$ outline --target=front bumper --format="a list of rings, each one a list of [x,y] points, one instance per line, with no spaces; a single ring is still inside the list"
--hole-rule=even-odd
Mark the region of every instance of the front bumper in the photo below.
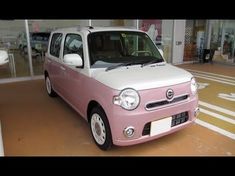
[[[114,111],[111,116],[113,116],[113,120],[111,124],[113,141],[114,145],[123,146],[132,145],[156,139],[163,136],[174,132],[184,128],[188,126],[194,122],[198,113],[198,97],[196,96],[185,102],[178,103],[174,105],[163,108],[158,109],[151,111],[147,111],[144,109],[137,111],[128,111],[122,110]],[[188,114],[188,117],[186,122],[170,127],[170,129],[161,133],[152,136],[149,134],[144,134],[143,131],[146,124],[152,122],[179,114],[184,112]],[[128,128],[130,126],[134,128],[134,134],[128,138],[124,133],[124,129]]]

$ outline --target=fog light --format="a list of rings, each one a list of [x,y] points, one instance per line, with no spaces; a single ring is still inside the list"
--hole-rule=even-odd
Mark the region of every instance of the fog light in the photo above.
[[[197,117],[200,111],[201,110],[197,107],[194,112],[194,116]]]
[[[129,138],[133,136],[134,134],[134,127],[130,127],[132,126],[125,128],[123,132],[125,136]]]

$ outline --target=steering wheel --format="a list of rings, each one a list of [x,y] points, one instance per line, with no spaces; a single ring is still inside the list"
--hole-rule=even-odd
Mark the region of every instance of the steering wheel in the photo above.
[[[134,51],[130,54],[136,56],[142,55],[143,56],[151,56],[151,52],[150,51],[142,50],[138,50],[140,51],[137,50],[135,51]]]

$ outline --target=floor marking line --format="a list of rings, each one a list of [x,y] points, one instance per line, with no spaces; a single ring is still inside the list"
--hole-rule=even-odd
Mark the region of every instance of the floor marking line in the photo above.
[[[221,120],[228,122],[228,123],[235,124],[235,120],[231,119],[228,117],[223,116],[219,114],[212,112],[202,108],[200,108],[200,112],[207,114]]]
[[[219,74],[212,73],[200,71],[191,69],[185,69],[191,72],[198,72],[199,73],[211,75],[218,76],[226,78],[234,79],[235,81],[235,77],[228,76]]]
[[[226,84],[235,86],[235,83],[225,82],[227,81],[222,81],[214,79],[201,76],[196,75],[194,76],[200,78],[210,80],[217,82]]]
[[[232,139],[235,140],[235,134],[232,133],[220,128],[210,124],[199,119],[196,119],[195,122],[200,125],[214,131],[219,133]]]
[[[218,80],[223,81],[234,83],[235,83],[235,80],[233,80],[222,78],[212,76],[195,73],[191,73],[196,76],[200,76],[214,79]]]
[[[235,96],[231,94],[230,95],[222,93],[219,93],[218,96],[220,98],[231,101],[235,101]]]
[[[221,107],[207,103],[202,101],[197,101],[200,103],[198,104],[214,110],[220,112],[230,115],[235,117],[235,112]]]

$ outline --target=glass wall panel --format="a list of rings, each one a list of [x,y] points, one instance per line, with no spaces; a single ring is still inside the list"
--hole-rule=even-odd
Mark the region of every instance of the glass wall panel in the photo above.
[[[218,48],[221,49],[218,47],[221,47],[221,43],[222,31],[222,20],[211,20],[211,35],[210,48],[213,49],[217,50]]]
[[[215,50],[213,60],[217,62],[228,63],[234,63],[235,61],[235,20],[212,20],[210,21],[211,29],[211,33],[210,48],[214,50]]]
[[[21,77],[30,76],[29,66],[28,62],[29,64],[28,58],[23,56],[20,49],[22,44],[27,42],[25,41],[20,40],[21,36],[21,35],[25,30],[25,21],[23,20],[0,20],[0,72],[0,79],[3,78],[10,78]],[[7,57],[6,59],[4,54],[7,52]]]
[[[167,62],[171,63],[172,61],[172,49],[173,45],[172,47],[173,39],[173,25],[174,21],[172,20],[162,20],[162,37],[158,37],[162,39],[162,43],[161,41],[163,52],[164,50],[164,56],[167,61]]]
[[[173,20],[160,20],[156,19],[154,20],[139,20],[139,29],[144,31],[147,32],[152,39],[158,47],[159,48],[163,50],[164,54],[164,58],[165,58],[167,62],[171,62],[172,58],[172,48],[173,30]]]
[[[193,61],[194,58],[201,57],[203,50],[205,47],[206,43],[205,36],[206,24],[206,20],[186,20],[185,33],[185,38],[184,57],[184,61]]]
[[[184,52],[184,56],[183,61],[189,61],[193,60],[194,57],[196,57],[197,53],[196,36],[194,35],[196,35],[195,30],[195,20],[186,20],[185,31],[185,41]]]
[[[88,26],[89,23],[88,20],[29,20],[28,22],[29,26],[30,36],[30,42],[32,50],[32,59],[33,69],[34,75],[42,75],[43,73],[43,67],[44,57],[47,50],[48,42],[50,34],[51,31],[56,29],[59,28],[73,27],[80,26]],[[26,58],[27,56],[27,46],[25,46],[26,48],[22,48],[22,51],[25,55]]]
[[[222,30],[222,38],[221,47],[223,52],[222,52],[226,57],[226,61],[229,62],[234,62],[234,51],[235,29],[235,20],[225,20],[224,23]]]

